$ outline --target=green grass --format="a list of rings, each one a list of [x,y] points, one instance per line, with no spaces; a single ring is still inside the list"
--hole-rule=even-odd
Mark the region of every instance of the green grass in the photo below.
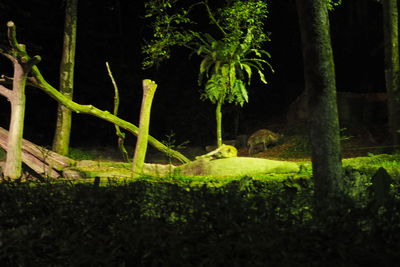
[[[360,171],[367,173],[371,175],[373,174],[381,167],[385,168],[392,177],[400,181],[400,154],[396,154],[392,155],[387,154],[371,155],[367,157],[361,157],[346,159],[343,160],[343,166],[350,166]]]
[[[371,176],[381,167],[384,167],[393,178],[400,181],[400,154],[390,155],[384,154],[365,157],[361,157],[342,160],[344,168],[349,167],[349,166],[356,170],[363,172]],[[126,163],[103,161],[93,161],[97,164],[93,166],[87,167],[81,167],[80,169],[86,172],[90,178],[82,179],[79,181],[92,182],[95,176],[103,177],[101,180],[101,184],[106,184],[110,180],[125,182],[137,181],[137,179],[128,179],[131,166],[131,163]],[[194,177],[189,177],[177,175],[172,176],[160,177],[155,177],[145,176],[140,178],[140,180],[155,182],[164,182],[175,183],[183,186],[202,186],[204,185],[217,187],[222,186],[228,183],[242,179],[244,176],[219,178],[215,178],[210,176]],[[312,170],[311,161],[299,162],[300,168],[300,173],[284,174],[269,174],[253,176],[245,176],[260,181],[283,181],[287,179],[309,179],[312,174]],[[118,169],[126,170],[126,176],[123,178],[113,176],[113,170],[117,168]],[[106,173],[108,169],[109,176],[104,178],[104,173]],[[103,175],[95,175],[98,173]]]

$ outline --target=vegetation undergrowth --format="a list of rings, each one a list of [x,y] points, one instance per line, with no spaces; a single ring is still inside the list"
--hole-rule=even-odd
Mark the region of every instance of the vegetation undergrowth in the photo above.
[[[344,179],[347,190],[345,198],[339,198],[330,204],[322,217],[313,217],[313,183],[310,177],[310,166],[305,166],[299,174],[276,177],[243,177],[218,183],[210,177],[202,181],[198,178],[172,177],[157,178],[147,177],[133,181],[113,179],[95,182],[77,183],[66,181],[42,183],[36,182],[4,182],[0,184],[0,265],[5,266],[155,266],[267,266],[362,266],[367,264],[391,266],[400,259],[400,189],[398,176],[392,176],[382,169],[372,174],[362,171],[362,161],[372,167],[372,162],[362,158],[358,169],[350,165],[344,166]],[[387,167],[399,168],[391,156],[368,157],[378,165],[380,160],[385,161]],[[382,183],[385,177],[388,183]]]

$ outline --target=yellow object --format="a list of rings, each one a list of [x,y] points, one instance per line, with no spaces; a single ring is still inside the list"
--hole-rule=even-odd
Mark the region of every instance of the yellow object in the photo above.
[[[196,161],[198,159],[211,159],[209,160],[216,159],[229,158],[233,157],[237,157],[237,150],[234,146],[228,145],[223,144],[223,145],[216,149],[204,155],[203,155],[196,157]]]

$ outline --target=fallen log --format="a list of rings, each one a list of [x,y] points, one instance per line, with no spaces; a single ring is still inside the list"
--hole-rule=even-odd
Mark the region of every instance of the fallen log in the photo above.
[[[145,163],[143,169],[143,175],[159,177],[176,176],[211,176],[217,178],[261,175],[271,173],[295,173],[299,171],[299,165],[293,162],[281,161],[247,157],[234,157],[210,160],[210,158],[199,157],[199,159],[179,166],[175,166],[170,164],[153,164]],[[131,163],[99,161],[91,160],[76,161],[34,144],[24,139],[22,146],[22,154],[23,162],[38,174],[44,177],[57,178],[62,177],[72,179],[93,178],[97,177],[102,178],[132,178]],[[0,147],[7,151],[7,143],[8,131],[0,127]]]
[[[175,166],[170,164],[151,164],[145,163],[143,169],[143,175],[158,177],[179,177],[183,176],[190,177],[207,177],[222,178],[229,177],[252,176],[263,175],[273,173],[279,174],[296,173],[300,170],[299,165],[293,162],[271,160],[265,159],[245,157],[234,157],[228,158],[209,160],[202,158],[179,166]],[[102,178],[132,178],[130,170],[131,166],[129,163],[86,161],[79,161],[77,165],[65,169],[63,173],[63,177],[72,179],[93,178],[97,177]]]
[[[65,168],[62,174],[63,177],[69,179],[75,179],[96,178],[94,177],[103,178],[120,178],[127,179],[132,178],[132,163],[119,162],[101,161],[87,160],[83,160],[78,162],[75,166]],[[169,164],[156,164],[144,163],[142,175],[146,176],[161,177],[166,177],[172,175],[174,170],[176,166]]]
[[[223,177],[248,176],[261,175],[269,173],[295,173],[300,171],[298,164],[292,162],[272,160],[248,157],[232,157],[230,158],[226,158],[214,160],[202,160],[202,159],[187,163],[177,167],[174,170],[174,175],[185,176],[202,176]]]
[[[61,155],[42,147],[35,144],[27,140],[23,139],[22,144],[22,162],[42,177],[57,178],[61,176],[60,174],[63,169],[71,166],[76,165],[76,161],[67,157]],[[7,150],[8,131],[0,127],[0,148],[1,146],[6,152]]]

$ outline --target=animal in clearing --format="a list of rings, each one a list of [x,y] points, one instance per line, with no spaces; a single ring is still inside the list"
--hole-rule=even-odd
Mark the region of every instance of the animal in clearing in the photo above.
[[[203,155],[196,157],[196,161],[198,159],[205,159],[209,160],[225,158],[236,157],[237,155],[237,150],[234,146],[228,145],[223,144],[223,145],[216,149],[204,155]]]
[[[283,136],[280,134],[275,133],[267,129],[260,129],[253,133],[247,140],[248,154],[251,155],[257,152],[266,151],[268,146],[279,144],[278,143]]]

